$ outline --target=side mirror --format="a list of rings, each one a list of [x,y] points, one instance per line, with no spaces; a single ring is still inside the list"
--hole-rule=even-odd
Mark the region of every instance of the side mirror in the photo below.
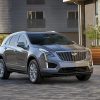
[[[77,44],[74,40],[73,42],[72,40],[73,44]]]
[[[23,42],[18,42],[17,46],[22,48],[25,49],[26,49],[25,43]]]

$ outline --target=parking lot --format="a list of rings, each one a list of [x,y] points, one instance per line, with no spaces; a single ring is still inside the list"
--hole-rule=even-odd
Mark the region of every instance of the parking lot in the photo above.
[[[100,100],[100,66],[94,66],[94,73],[89,81],[85,82],[81,82],[79,81],[74,77],[62,77],[46,79],[41,83],[43,84],[32,84],[28,81],[28,77],[25,75],[18,74],[14,73],[12,74],[9,80],[0,80],[0,100]]]

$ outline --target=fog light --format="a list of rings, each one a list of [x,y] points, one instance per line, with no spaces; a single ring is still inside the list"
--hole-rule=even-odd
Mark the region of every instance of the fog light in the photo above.
[[[48,68],[56,68],[57,66],[57,64],[48,62]]]

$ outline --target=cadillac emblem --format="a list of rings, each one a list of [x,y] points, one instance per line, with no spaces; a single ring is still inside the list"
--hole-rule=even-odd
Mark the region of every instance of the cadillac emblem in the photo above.
[[[78,53],[74,52],[73,51],[72,56],[76,56],[77,54]]]

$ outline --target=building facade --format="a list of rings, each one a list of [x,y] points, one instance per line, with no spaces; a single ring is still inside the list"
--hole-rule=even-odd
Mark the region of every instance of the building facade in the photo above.
[[[100,0],[62,0],[65,2],[71,2],[69,1],[74,2],[80,7],[81,11],[81,13],[79,10],[79,14],[81,14],[81,18],[80,16],[79,21],[80,21],[82,25],[78,25],[80,26],[78,27],[82,29],[81,34],[83,36],[85,29],[90,25],[95,26],[99,25],[97,26],[100,26]],[[91,41],[86,37],[86,45],[89,46],[91,45]],[[95,40],[93,44],[96,45],[97,43],[96,42],[98,41]],[[84,40],[82,36],[81,41],[83,41]],[[99,44],[100,46],[100,43]]]
[[[78,33],[77,35],[78,29],[78,16],[77,5],[68,3],[63,3],[63,1],[61,0],[0,0],[0,33],[10,33],[18,31],[55,31],[63,33],[67,35],[73,39],[74,41],[78,42]]]
[[[93,25],[94,26],[98,24],[99,26],[100,24],[100,0],[90,0],[90,2],[89,3],[85,5],[85,26],[87,27],[89,25]]]
[[[85,28],[86,30],[88,26],[94,26],[92,27],[100,26],[100,0],[89,0],[89,1],[85,3]],[[90,45],[94,45],[95,46],[100,45],[100,41],[100,40],[98,41],[98,39],[94,39],[94,42],[93,40],[91,41],[87,36],[86,38],[86,44],[89,48]],[[98,34],[95,34],[95,38],[96,36]],[[97,43],[98,42],[99,42],[99,44]]]

